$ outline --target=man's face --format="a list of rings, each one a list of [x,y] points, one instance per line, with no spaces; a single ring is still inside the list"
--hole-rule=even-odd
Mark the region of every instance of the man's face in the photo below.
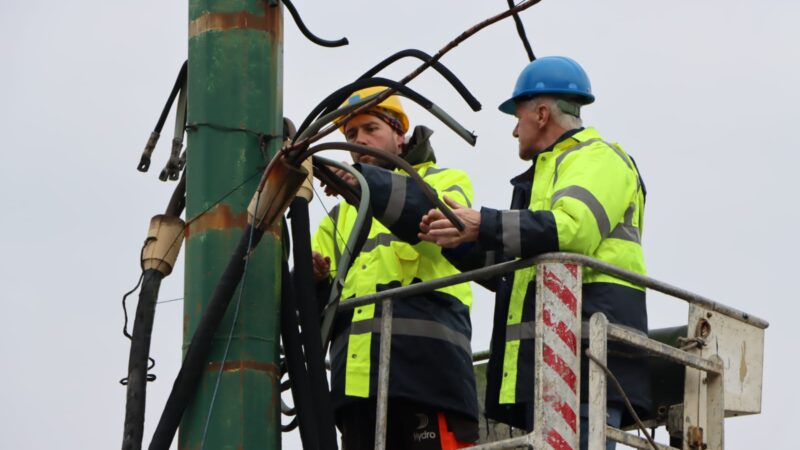
[[[517,138],[519,143],[519,157],[524,161],[530,160],[539,152],[546,148],[541,145],[541,141],[544,135],[543,131],[549,117],[549,111],[545,105],[539,105],[532,108],[529,104],[530,100],[517,102],[516,107],[516,111],[517,123],[513,131],[513,136]]]
[[[404,137],[379,118],[368,114],[362,114],[354,117],[345,125],[345,137],[348,142],[375,148],[399,156],[402,152],[402,145],[404,141]],[[393,165],[386,160],[367,155],[351,152],[352,157],[354,162],[370,164],[385,167],[390,167]]]

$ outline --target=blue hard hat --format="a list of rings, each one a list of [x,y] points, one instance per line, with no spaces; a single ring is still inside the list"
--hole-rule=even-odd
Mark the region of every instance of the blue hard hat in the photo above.
[[[549,56],[537,59],[527,65],[520,74],[513,91],[512,97],[501,104],[499,110],[508,114],[516,114],[516,100],[529,98],[537,95],[548,94],[565,96],[578,103],[583,105],[592,103],[594,100],[589,79],[582,67],[575,61],[569,58],[561,56]]]

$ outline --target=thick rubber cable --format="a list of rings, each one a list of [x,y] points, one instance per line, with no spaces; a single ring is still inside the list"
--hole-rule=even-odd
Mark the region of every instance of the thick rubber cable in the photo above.
[[[292,17],[303,35],[312,42],[323,47],[338,47],[346,45],[349,43],[348,38],[341,38],[337,40],[327,40],[314,35],[307,27],[302,20],[298,12],[290,0],[283,0],[284,5]]]
[[[393,80],[377,77],[371,78],[359,79],[335,91],[318,104],[304,120],[297,130],[296,138],[302,135],[304,130],[318,117],[322,114],[335,110],[354,92],[368,87],[381,86],[390,87],[397,90],[401,94],[428,110],[432,107],[433,103],[429,100],[408,87]]]
[[[316,419],[311,383],[305,364],[298,324],[296,304],[294,300],[295,294],[293,287],[292,276],[290,275],[287,263],[284,259],[282,270],[281,295],[281,334],[289,378],[291,382],[291,389],[297,415],[303,449],[314,450],[320,449]]]
[[[154,132],[160,133],[162,130],[171,108],[182,86],[185,82],[187,76],[188,66],[188,60],[182,64],[175,82],[156,124],[154,128]]]
[[[140,450],[142,446],[144,423],[148,361],[156,303],[161,282],[164,276],[161,272],[155,269],[148,269],[144,271],[134,322],[129,357],[126,396],[126,408],[122,446],[122,450]]]
[[[336,436],[329,387],[324,363],[325,359],[321,338],[319,309],[315,293],[311,256],[310,223],[307,199],[296,196],[291,205],[291,224],[294,262],[293,281],[296,304],[302,329],[302,339],[311,387],[311,393],[315,401],[316,424],[321,450],[337,450]]]
[[[250,224],[245,229],[215,289],[189,345],[180,370],[176,378],[171,392],[161,416],[149,447],[150,450],[168,450],[176,432],[184,412],[195,394],[203,373],[204,367],[210,352],[214,336],[226,312],[235,291],[243,275],[246,258],[250,249],[250,236],[252,230],[252,248],[256,247],[263,235],[263,231],[257,228],[253,230]]]
[[[444,65],[437,61],[432,63],[431,67],[443,76],[461,96],[473,111],[479,111],[482,107],[480,103],[459,79]],[[398,52],[382,61],[359,77],[358,79],[368,78],[372,77],[385,68],[398,60],[407,57],[415,57],[425,62],[430,62],[433,58],[423,51],[416,49],[407,49]]]
[[[518,12],[513,13],[513,18],[518,34],[527,54],[529,61],[534,61],[536,58],[533,52],[532,48],[528,39],[521,19]],[[507,0],[508,5],[510,10],[516,6],[513,0]]]

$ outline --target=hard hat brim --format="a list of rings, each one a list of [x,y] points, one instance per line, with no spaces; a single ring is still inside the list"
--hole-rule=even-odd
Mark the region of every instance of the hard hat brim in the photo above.
[[[548,89],[546,90],[537,90],[533,92],[528,92],[520,94],[509,99],[500,104],[498,108],[501,112],[512,115],[516,115],[516,101],[524,99],[529,99],[539,95],[549,95],[557,97],[562,96],[567,96],[574,100],[581,105],[587,105],[593,103],[596,98],[591,94],[585,93],[577,94],[573,91],[564,89]]]
[[[498,109],[505,114],[514,115],[516,114],[516,98],[511,98],[498,105]]]

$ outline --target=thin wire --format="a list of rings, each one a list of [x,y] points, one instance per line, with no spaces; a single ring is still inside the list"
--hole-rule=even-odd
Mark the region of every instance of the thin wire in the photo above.
[[[337,223],[334,223],[333,229],[338,238],[343,244],[345,248],[351,256],[355,256],[353,250],[348,247],[347,242],[339,231],[338,228]],[[326,207],[321,197],[312,183],[312,189],[314,192],[317,199],[326,213],[326,215],[330,216],[330,212]],[[338,266],[338,260],[337,262],[337,268]],[[336,271],[330,271],[332,273]]]
[[[186,222],[186,226],[190,225],[190,224],[199,219],[235,192],[243,187],[247,183],[257,176],[262,174],[264,169],[261,168],[249,176],[243,181],[238,185],[234,187],[217,200],[204,210]]]
[[[233,319],[226,344],[215,385],[212,395],[206,420],[204,427],[201,441],[200,450],[204,449],[209,426],[221,380],[233,335],[238,319],[242,296],[244,291],[247,279],[247,271],[249,263],[255,226],[251,226],[248,242],[244,268],[242,279],[240,283],[239,294],[236,302]],[[258,211],[261,192],[257,192],[254,211]]]
[[[124,316],[123,334],[128,340],[132,341],[132,335],[127,331],[128,322],[128,318],[126,302],[127,298],[140,287],[143,280],[145,269],[144,270],[143,257],[144,251],[147,245],[153,238],[147,238],[144,242],[141,250],[140,251],[140,263],[141,271],[140,276],[135,287],[123,295],[122,301],[122,305]],[[148,371],[155,367],[155,360],[148,355],[148,359],[150,363],[146,370],[147,373]],[[154,374],[146,373],[146,380],[151,382],[156,380],[156,375]],[[120,384],[124,386],[128,384],[128,377],[125,377],[119,380]]]
[[[658,450],[658,449],[653,439],[647,431],[644,425],[636,412],[618,380],[608,367],[596,357],[587,349],[584,354],[592,361],[602,368],[605,373],[612,381],[616,389],[622,397],[627,409],[631,416],[635,421],[638,427],[643,433],[654,450]]]
[[[136,285],[129,291],[123,295],[122,301],[122,305],[124,316],[124,323],[122,331],[124,336],[130,340],[132,339],[132,335],[128,332],[127,328],[128,324],[128,317],[126,303],[127,297],[136,291],[140,286],[143,280],[144,272],[141,272]]]
[[[167,303],[172,302],[183,300],[184,300],[184,297],[179,297],[181,298],[177,298],[166,300],[158,301],[157,304]]]

